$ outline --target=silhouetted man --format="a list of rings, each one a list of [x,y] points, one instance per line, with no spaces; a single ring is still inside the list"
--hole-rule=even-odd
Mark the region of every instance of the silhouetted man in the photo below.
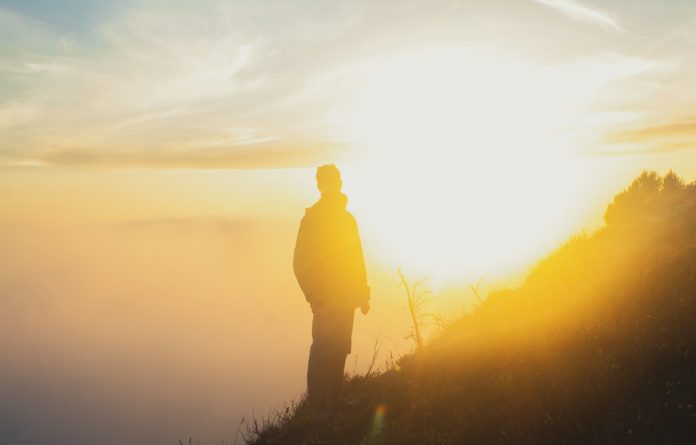
[[[321,197],[313,206],[307,209],[299,228],[294,254],[294,271],[299,284],[313,312],[312,335],[313,340],[310,351],[307,376],[307,391],[309,404],[316,409],[333,408],[339,401],[346,357],[351,351],[351,340],[355,308],[360,307],[364,315],[369,311],[370,289],[367,285],[365,267],[361,243],[355,218],[346,210],[347,198],[341,191],[342,183],[340,173],[334,165],[323,165],[317,169],[316,178]]]

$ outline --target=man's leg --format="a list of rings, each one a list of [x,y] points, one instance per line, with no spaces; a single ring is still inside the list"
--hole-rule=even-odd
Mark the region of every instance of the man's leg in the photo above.
[[[320,357],[320,351],[315,341],[313,343],[310,349],[308,364],[307,377],[307,397],[309,404],[315,407],[322,405],[322,388],[323,384],[322,371],[322,361]]]
[[[337,404],[340,400],[343,383],[345,362],[347,355],[339,351],[332,353],[329,380],[329,404],[333,406]]]
[[[314,313],[312,333],[313,341],[310,351],[307,380],[308,386],[308,400],[310,404],[319,409],[329,408],[339,400],[343,381],[345,362],[351,348],[351,339],[353,320],[353,311],[330,311],[318,311]]]
[[[327,326],[330,321],[325,313],[315,312],[313,317],[312,332],[313,341],[310,350],[307,374],[307,394],[309,404],[314,408],[322,410],[327,408],[327,403],[329,398],[330,372],[331,355],[330,354],[330,344],[327,340]]]
[[[314,342],[309,351],[309,362],[307,365],[307,399],[312,406],[318,409],[322,409],[327,408],[330,404],[333,397],[333,393],[335,369],[333,354]]]
[[[353,309],[336,311],[333,326],[333,341],[331,354],[330,385],[330,404],[335,405],[339,402],[343,385],[345,361],[351,350],[351,341],[353,325],[354,313]]]

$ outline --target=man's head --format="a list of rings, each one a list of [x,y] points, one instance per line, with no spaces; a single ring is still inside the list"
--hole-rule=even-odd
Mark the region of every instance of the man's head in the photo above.
[[[326,164],[318,167],[316,172],[317,186],[320,192],[325,193],[339,193],[342,187],[342,182],[340,172],[334,164]]]

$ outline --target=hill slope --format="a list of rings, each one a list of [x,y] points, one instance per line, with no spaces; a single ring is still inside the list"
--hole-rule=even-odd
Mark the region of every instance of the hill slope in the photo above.
[[[671,172],[662,178],[654,173],[643,173],[608,206],[605,216],[606,226],[594,234],[577,236],[538,264],[521,287],[492,294],[472,313],[447,328],[443,334],[418,353],[403,358],[390,370],[377,376],[351,379],[345,391],[361,401],[336,412],[326,422],[313,421],[305,406],[279,414],[275,420],[249,432],[250,444],[363,444],[558,443],[695,443],[696,435],[696,183],[686,185]]]

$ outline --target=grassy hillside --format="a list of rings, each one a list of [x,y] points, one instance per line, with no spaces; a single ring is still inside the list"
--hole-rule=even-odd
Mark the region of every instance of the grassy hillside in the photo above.
[[[303,405],[279,414],[275,420],[248,431],[250,444],[389,444],[534,443],[696,443],[696,183],[686,185],[672,172],[661,178],[654,173],[643,173],[606,208],[605,227],[593,234],[574,237],[536,266],[521,287],[492,294],[471,314],[450,325],[443,334],[417,353],[403,358],[388,371],[376,376],[355,378],[347,383],[346,394],[361,401],[333,414],[326,422],[313,421]]]

